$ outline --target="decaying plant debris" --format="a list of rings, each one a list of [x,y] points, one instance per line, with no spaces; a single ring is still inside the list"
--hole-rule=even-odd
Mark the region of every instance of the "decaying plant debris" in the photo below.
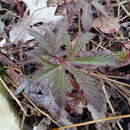
[[[24,117],[23,122],[29,125],[32,130],[47,130],[65,128],[75,130],[119,130],[130,130],[130,122],[129,115],[125,116],[120,116],[123,115],[129,114],[129,96],[130,78],[129,80],[130,56],[129,48],[130,38],[130,21],[130,3],[126,0],[44,0],[0,0],[0,72],[1,82],[3,82],[7,85],[6,88],[12,97],[11,99],[20,117]],[[79,128],[77,123],[81,123]],[[92,120],[94,122],[88,122]]]

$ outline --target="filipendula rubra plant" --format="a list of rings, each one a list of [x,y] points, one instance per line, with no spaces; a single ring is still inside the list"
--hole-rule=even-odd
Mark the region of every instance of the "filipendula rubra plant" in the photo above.
[[[73,41],[70,40],[70,36],[65,31],[64,33],[64,29],[59,27],[59,30],[47,31],[43,38],[41,34],[37,33],[34,31],[30,31],[30,33],[35,39],[41,43],[42,53],[38,52],[37,58],[38,58],[40,62],[43,66],[42,71],[35,77],[42,79],[47,79],[52,85],[52,92],[55,96],[56,100],[62,104],[66,103],[65,102],[67,93],[69,93],[74,89],[78,89],[83,90],[87,102],[93,105],[96,109],[97,110],[101,110],[103,103],[103,101],[102,94],[98,85],[98,80],[88,74],[89,75],[87,75],[79,70],[85,68],[89,65],[96,66],[102,66],[111,65],[115,64],[115,60],[114,56],[98,53],[100,54],[95,54],[92,56],[80,56],[79,52],[80,52],[85,45],[86,44],[94,37],[94,34],[88,32],[77,37],[77,39]],[[73,83],[72,82],[72,78],[70,78],[70,75],[77,84],[78,88],[74,87]],[[63,25],[58,25],[61,26]]]

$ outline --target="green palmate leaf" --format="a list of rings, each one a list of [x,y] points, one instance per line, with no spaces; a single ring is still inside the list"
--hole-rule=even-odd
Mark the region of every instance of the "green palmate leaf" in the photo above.
[[[57,66],[59,67],[54,67],[50,69],[48,69],[44,71],[38,75],[36,76],[44,79],[45,77],[48,81],[48,82],[52,84],[51,90],[55,97],[58,102],[58,103],[62,103],[63,101],[63,104],[65,100],[65,96],[66,92],[70,92],[72,89],[71,84],[67,77],[67,73],[66,75],[65,70],[63,66],[61,65]]]
[[[56,56],[56,55],[60,56],[63,52],[63,50],[61,50],[61,46],[64,45],[64,34],[67,34],[67,20],[65,19],[58,21],[56,25],[53,25],[51,28],[51,26],[46,29],[45,30],[45,34],[43,34],[33,29],[29,29],[28,31],[30,35],[34,37],[34,39],[38,41],[40,44],[40,46],[45,54],[47,55],[48,53]]]
[[[67,77],[67,74],[66,74],[63,66],[60,66],[59,68],[48,77],[48,80],[51,84],[52,82],[52,93],[53,93],[55,97],[57,102],[60,104],[64,104],[66,98],[65,97],[67,96],[65,96],[68,91],[69,93],[72,89],[71,84]]]
[[[114,65],[115,63],[115,58],[112,56],[107,55],[103,54],[97,54],[97,55],[89,57],[77,58],[71,59],[71,62],[82,64],[88,64],[97,66],[104,65]]]
[[[34,37],[34,39],[42,44],[42,50],[46,52],[47,51],[48,53],[49,49],[48,51],[48,46],[46,42],[43,37],[43,35],[38,32],[38,31],[30,29],[28,29],[29,34]]]
[[[64,42],[66,46],[66,48],[70,48],[71,47],[71,43],[70,36],[68,34],[64,34]]]
[[[52,74],[50,78],[49,76],[49,80],[54,84],[52,90],[55,92],[61,92],[61,90],[63,94],[63,90],[65,92],[69,91],[68,92],[73,89],[70,87],[71,85],[67,78],[67,76],[63,67],[64,66],[60,66],[60,67],[57,72],[56,70],[53,74],[53,76]]]
[[[76,47],[72,48],[71,52],[71,56],[75,56],[81,49],[84,45],[92,39],[94,38],[92,37],[96,36],[92,33],[88,32],[84,34],[83,34],[79,37],[78,41],[75,46]]]
[[[35,77],[38,78],[47,78],[52,75],[55,71],[59,71],[57,70],[61,67],[59,66],[57,66],[55,67],[44,70],[42,70],[44,71],[40,73]]]
[[[77,69],[73,67],[70,67],[72,68],[68,70],[74,75],[74,76],[81,89],[83,89],[86,94],[87,100],[88,103],[92,105],[93,105],[93,106],[97,111],[101,111],[103,106],[105,102],[104,103],[103,95],[101,87],[102,86],[98,86],[99,82],[94,78],[90,76],[85,74],[86,73],[81,72]]]
[[[48,57],[46,60],[45,56],[39,56],[38,59],[40,63],[44,66],[49,67],[56,67],[57,65],[50,62]]]
[[[57,77],[57,81],[55,82],[55,86],[53,86],[53,90],[57,92],[59,90],[64,86],[64,82],[65,78],[66,75],[64,70],[62,66],[59,70]]]

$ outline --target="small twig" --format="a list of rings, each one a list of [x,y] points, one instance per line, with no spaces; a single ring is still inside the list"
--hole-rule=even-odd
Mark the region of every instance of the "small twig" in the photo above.
[[[102,45],[102,41],[100,42],[99,43],[95,49],[95,50],[99,50],[97,49]]]
[[[99,47],[104,50],[106,51],[108,50],[104,47],[100,45]],[[96,45],[98,44],[94,41],[92,40],[91,40],[89,41],[91,42]]]
[[[116,114],[114,109],[108,97],[105,87],[104,83],[102,87],[102,88],[105,96],[109,105],[111,110],[113,114]],[[120,129],[120,130],[124,130],[123,129],[119,121],[117,119],[116,121]]]
[[[125,1],[121,1],[119,5],[119,3],[112,4],[112,6],[113,8],[121,5],[121,4],[125,4],[129,2],[128,0],[123,0]]]
[[[127,15],[119,19],[119,22],[122,21],[128,17]]]
[[[121,89],[119,90],[123,90],[122,91],[125,95],[129,96],[130,92],[130,90],[128,89],[127,89],[121,85],[117,84],[119,85],[114,84],[119,88]]]
[[[22,93],[27,100],[34,106],[36,110],[40,112],[41,114],[45,116],[58,126],[60,127],[60,126],[54,119],[53,120],[51,116],[40,109],[29,99],[28,99],[26,95]]]
[[[127,79],[127,77],[122,76],[118,76],[108,75],[104,75],[110,78],[119,79]]]
[[[94,27],[94,29],[100,33],[103,37],[107,39],[107,36],[100,31],[97,27]]]
[[[23,126],[25,121],[25,116],[23,112],[22,122],[21,123],[20,130],[23,130]]]
[[[78,15],[78,30],[80,36],[81,33],[81,20],[80,22],[81,18],[80,13],[79,11],[77,15]]]
[[[118,9],[117,18],[120,19],[120,5],[118,5]]]
[[[86,122],[75,124],[71,125],[58,128],[52,129],[53,130],[63,130],[63,129],[77,127],[87,125],[98,123],[106,121],[115,120],[120,119],[129,118],[130,116],[130,114],[126,114],[128,115],[115,116],[104,118],[96,120],[94,120]]]
[[[118,0],[117,1],[118,3],[122,8],[126,14],[130,17],[130,14],[123,4],[124,3],[122,3]]]
[[[130,85],[128,84],[123,83],[109,78],[102,74],[99,75],[92,72],[89,72],[85,70],[80,70],[82,69],[78,70],[87,74],[89,74],[100,79],[103,79],[114,83],[122,85],[128,87],[130,87]]]
[[[6,89],[12,97],[17,103],[20,107],[24,114],[27,115],[26,111],[25,111],[20,102],[9,89],[5,83],[2,79],[3,78],[0,78],[0,82],[4,85],[2,86],[6,88]]]
[[[121,91],[119,88],[119,86],[117,87],[110,82],[108,80],[107,82],[113,89],[117,90],[117,92],[121,94],[123,97],[124,95],[124,99],[125,98],[128,100],[127,96],[122,92]]]
[[[114,34],[112,34],[114,38],[118,41],[121,39]]]
[[[14,13],[13,13],[7,9],[5,8],[0,8],[0,11],[6,11],[12,15],[20,19],[22,18],[18,16]]]

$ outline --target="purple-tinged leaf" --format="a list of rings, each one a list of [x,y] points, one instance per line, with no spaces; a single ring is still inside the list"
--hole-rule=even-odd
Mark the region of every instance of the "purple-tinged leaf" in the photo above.
[[[97,9],[97,11],[101,12],[104,16],[108,16],[108,10],[106,10],[105,6],[104,6],[97,1],[95,0],[94,0],[90,3]]]
[[[69,49],[71,47],[71,43],[70,36],[68,34],[64,34],[64,41],[67,49]]]
[[[101,54],[96,54],[95,56],[89,57],[75,58],[71,59],[70,63],[71,62],[72,62],[80,64],[86,64],[98,66],[105,65],[114,65],[115,63],[115,58],[112,56]]]
[[[92,39],[94,38],[95,34],[88,32],[84,33],[86,34],[81,34],[81,35],[78,40],[78,41],[74,47],[72,49],[70,53],[71,53],[71,56],[75,56],[82,48],[82,47]]]
[[[86,5],[82,8],[83,12],[82,14],[81,21],[83,28],[85,31],[89,31],[89,30],[92,26],[93,17],[93,13],[92,9],[91,4],[86,2]]]
[[[53,74],[54,72],[59,70],[60,66],[58,66],[51,68],[47,69],[40,73],[36,76],[34,77],[37,78],[46,78]]]
[[[99,87],[99,83],[98,80],[97,80],[90,76],[85,74],[86,73],[81,72],[77,69],[73,67],[68,70],[73,74],[76,79],[77,83],[79,84],[81,89],[83,89],[86,94],[86,99],[89,104],[93,105],[93,106],[97,111],[101,111],[102,108],[105,102],[104,100],[102,90],[100,85]]]
[[[120,26],[118,18],[115,18],[111,16],[106,16],[108,17],[102,17],[96,18],[93,22],[93,27],[97,27],[98,28],[103,32],[107,34],[111,34],[117,32],[120,28]]]

